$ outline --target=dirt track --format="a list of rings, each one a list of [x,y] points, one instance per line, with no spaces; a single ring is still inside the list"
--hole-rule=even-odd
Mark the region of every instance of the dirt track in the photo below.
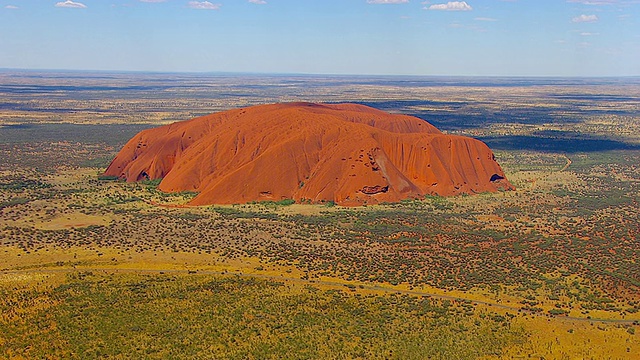
[[[297,278],[253,273],[248,273],[221,271],[195,270],[197,271],[170,269],[153,269],[155,270],[128,268],[124,269],[120,268],[76,268],[78,269],[60,268],[62,269],[17,270],[3,271],[0,274],[22,274],[31,272],[42,273],[68,273],[85,271],[111,273],[158,274],[187,274],[210,275],[236,276],[241,277],[286,281],[311,285],[316,284],[340,288],[344,288],[347,283],[343,283],[335,281],[315,280],[309,280]],[[614,319],[600,319],[566,316],[556,316],[545,314],[539,314],[524,310],[517,307],[492,302],[473,300],[461,297],[430,293],[417,290],[407,290],[379,285],[363,284],[358,284],[358,288],[371,291],[389,293],[405,294],[409,295],[430,297],[440,299],[460,301],[470,301],[476,305],[483,305],[516,312],[568,321],[574,321],[598,323],[625,324],[637,324],[640,320]]]

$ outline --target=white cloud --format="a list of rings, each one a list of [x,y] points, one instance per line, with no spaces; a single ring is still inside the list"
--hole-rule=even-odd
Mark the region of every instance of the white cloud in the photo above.
[[[596,36],[600,34],[598,33],[582,32],[581,32],[580,35],[583,36]]]
[[[432,10],[458,11],[471,11],[473,8],[468,4],[464,1],[455,1],[451,2],[447,2],[446,4],[435,4],[425,8],[425,9]]]
[[[569,3],[578,3],[586,5],[612,5],[618,3],[618,0],[568,0]]]
[[[18,9],[18,7],[13,5],[6,5],[5,8],[8,9]]]
[[[410,1],[408,0],[367,0],[367,3],[372,4],[396,4],[407,3]]]
[[[218,10],[221,6],[221,4],[214,4],[208,1],[201,1],[203,2],[195,1],[189,1],[188,3],[188,7],[193,9],[212,10]]]
[[[250,3],[257,4],[267,4],[267,1],[263,0],[249,0]]]
[[[575,17],[572,20],[572,22],[576,23],[589,22],[594,22],[598,21],[598,17],[595,15],[588,15],[582,14],[582,15]]]
[[[55,4],[55,7],[59,7],[76,8],[84,8],[88,7],[84,4],[79,2],[75,2],[71,0],[67,0],[63,2],[59,2]]]
[[[478,21],[494,22],[498,20],[494,18],[482,17],[476,17],[475,20]]]

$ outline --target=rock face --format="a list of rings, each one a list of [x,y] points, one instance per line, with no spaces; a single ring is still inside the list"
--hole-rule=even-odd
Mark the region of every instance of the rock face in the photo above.
[[[200,193],[191,201],[191,205],[243,203],[253,201],[293,199],[297,202],[311,201],[316,203],[330,201],[349,206],[397,201],[409,198],[420,198],[428,194],[447,196],[466,193],[492,192],[512,188],[489,148],[480,141],[468,137],[445,135],[425,121],[414,117],[390,114],[365,106],[353,104],[330,105],[307,103],[288,103],[256,106],[217,113],[140,132],[126,144],[106,170],[105,175],[117,176],[131,182],[147,179],[162,179],[158,189],[167,192],[194,191]]]

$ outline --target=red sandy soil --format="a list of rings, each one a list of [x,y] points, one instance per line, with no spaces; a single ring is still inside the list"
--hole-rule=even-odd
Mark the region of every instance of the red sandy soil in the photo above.
[[[140,180],[163,178],[158,189],[167,192],[195,191],[200,193],[189,204],[194,205],[242,203],[254,201],[293,199],[297,202],[310,201],[317,203],[333,201],[341,205],[353,206],[423,197],[427,194],[447,196],[468,193],[493,192],[499,189],[512,189],[491,151],[483,142],[467,137],[446,135],[427,122],[415,117],[391,114],[365,106],[353,104],[286,103],[256,106],[217,113],[140,132],[126,144],[106,170],[105,175],[117,176],[131,182]]]

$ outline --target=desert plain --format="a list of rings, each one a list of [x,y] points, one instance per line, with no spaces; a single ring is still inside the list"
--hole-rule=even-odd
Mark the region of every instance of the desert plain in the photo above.
[[[640,80],[636,78],[533,78],[361,77],[336,76],[50,72],[2,70],[0,78],[0,359],[55,358],[217,358],[578,359],[634,359],[640,354],[640,204]],[[189,206],[197,192],[162,192],[157,179],[125,183],[103,173],[124,144],[142,130],[226,110],[264,104],[298,101],[334,104],[354,103],[426,120],[446,134],[472,137],[487,143],[514,189],[473,195],[437,196],[344,207],[336,203],[280,199],[221,205]]]

